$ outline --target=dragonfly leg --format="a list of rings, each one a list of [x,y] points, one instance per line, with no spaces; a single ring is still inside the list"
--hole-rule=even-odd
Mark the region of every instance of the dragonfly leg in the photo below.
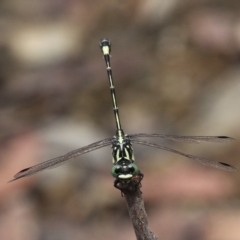
[[[121,192],[122,197],[124,197],[124,194],[133,192],[142,187],[141,182],[144,176],[142,173],[139,173],[139,174],[135,176],[131,179],[126,181],[127,180],[116,179],[114,182],[114,187],[120,190]]]

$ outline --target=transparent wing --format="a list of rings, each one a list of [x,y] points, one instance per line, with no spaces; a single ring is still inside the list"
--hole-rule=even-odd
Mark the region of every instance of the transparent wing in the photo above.
[[[127,135],[131,138],[129,139],[135,139],[141,137],[157,137],[170,140],[187,143],[194,143],[207,142],[211,142],[222,143],[229,142],[235,140],[235,139],[225,136],[182,136],[172,135],[156,134],[152,134],[140,133],[138,134]]]
[[[23,177],[24,177],[37,173],[46,169],[48,169],[59,166],[67,161],[72,159],[78,156],[95,150],[109,145],[112,143],[112,138],[110,138],[108,139],[102,140],[91,144],[86,146],[72,151],[62,156],[57,157],[46,161],[28,168],[22,170],[15,175],[14,174],[14,179],[13,179],[8,182],[11,182]]]
[[[143,139],[132,139],[131,142],[134,143],[143,145],[151,147],[157,148],[171,152],[181,155],[190,159],[198,162],[204,165],[223,170],[228,171],[237,171],[237,169],[230,165],[226,163],[213,161],[200,157],[187,154],[181,152],[164,146],[152,142],[141,140]]]

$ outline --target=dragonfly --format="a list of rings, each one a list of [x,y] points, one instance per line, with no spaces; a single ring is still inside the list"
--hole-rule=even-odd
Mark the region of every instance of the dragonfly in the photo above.
[[[160,149],[180,155],[204,165],[215,168],[227,171],[236,171],[236,168],[224,162],[219,162],[181,152],[165,146],[147,140],[141,139],[150,137],[163,139],[186,143],[199,143],[203,142],[218,143],[224,143],[233,141],[233,138],[225,136],[187,136],[167,135],[154,133],[152,134],[145,133],[131,134],[129,135],[124,133],[120,121],[119,111],[117,103],[115,88],[113,82],[113,76],[110,62],[111,44],[109,39],[105,38],[99,42],[106,65],[107,74],[109,82],[110,89],[113,106],[113,110],[116,124],[116,135],[110,138],[104,139],[72,151],[62,156],[57,157],[38,164],[24,169],[17,173],[10,182],[32,175],[47,169],[53,168],[81,155],[85,154],[110,145],[112,149],[112,166],[111,173],[115,180],[114,185],[117,189],[119,183],[125,183],[130,181],[135,178],[139,177],[139,183],[143,177],[143,176],[135,162],[134,154],[132,144],[137,144]]]

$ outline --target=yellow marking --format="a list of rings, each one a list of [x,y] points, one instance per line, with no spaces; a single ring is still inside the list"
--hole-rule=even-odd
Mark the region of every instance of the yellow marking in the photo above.
[[[103,46],[102,49],[104,55],[109,55],[110,54],[110,50],[108,46]]]
[[[133,175],[131,174],[124,174],[126,175],[122,174],[118,176],[118,178],[123,179],[129,179],[133,177]]]
[[[120,151],[118,149],[116,152],[116,161],[119,162],[117,161],[121,160],[120,155]]]

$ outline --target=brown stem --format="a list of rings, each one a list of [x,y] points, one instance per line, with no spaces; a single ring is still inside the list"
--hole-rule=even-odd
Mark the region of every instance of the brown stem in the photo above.
[[[132,180],[125,184],[119,184],[118,187],[121,191],[125,198],[128,209],[129,215],[132,221],[132,222],[137,239],[138,240],[156,240],[159,238],[149,229],[148,224],[148,220],[144,205],[144,203],[142,197],[142,192],[140,191],[141,183],[143,176],[144,175],[140,174],[139,175],[132,179]]]

